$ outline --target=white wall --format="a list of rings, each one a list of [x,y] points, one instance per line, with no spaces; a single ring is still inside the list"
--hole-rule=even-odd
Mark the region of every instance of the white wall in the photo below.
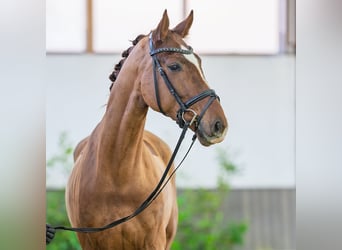
[[[207,79],[212,88],[220,95],[222,104],[228,118],[230,125],[226,140],[222,143],[208,148],[202,146],[197,142],[178,174],[178,185],[183,187],[188,186],[197,186],[214,187],[218,171],[218,163],[217,156],[218,149],[225,149],[232,160],[241,167],[242,171],[231,179],[233,186],[241,188],[252,187],[256,188],[267,187],[294,187],[295,183],[295,80],[295,58],[291,56],[271,56],[267,57],[249,56],[202,56],[203,68]],[[108,97],[110,81],[108,77],[113,67],[120,59],[118,55],[47,55],[46,60],[47,72],[49,81],[47,90],[46,129],[47,160],[56,152],[58,137],[63,130],[68,132],[74,144],[89,134],[99,121],[104,113],[106,101]],[[147,128],[161,137],[173,148],[181,131],[175,123],[159,114],[151,111],[148,117]],[[183,148],[183,153],[190,141],[190,134]]]

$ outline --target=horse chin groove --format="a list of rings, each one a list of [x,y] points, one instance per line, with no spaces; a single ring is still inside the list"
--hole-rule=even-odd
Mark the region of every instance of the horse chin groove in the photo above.
[[[202,145],[207,147],[217,143],[219,143],[223,141],[225,137],[227,129],[225,129],[223,133],[219,136],[210,136],[208,135],[199,127],[196,132],[196,134],[199,140]]]

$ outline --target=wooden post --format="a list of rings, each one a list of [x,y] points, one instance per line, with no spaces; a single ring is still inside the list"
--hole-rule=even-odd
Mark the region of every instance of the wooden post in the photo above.
[[[93,47],[93,1],[91,0],[87,0],[86,13],[86,53],[92,53],[94,52]]]

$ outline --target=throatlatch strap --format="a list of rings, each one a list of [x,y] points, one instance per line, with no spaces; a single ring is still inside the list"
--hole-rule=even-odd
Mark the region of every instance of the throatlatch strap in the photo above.
[[[156,62],[157,61],[153,60],[153,73],[154,81],[155,93],[157,104],[159,109],[162,114],[166,115],[161,106],[161,104],[159,94],[159,88],[158,81],[156,73]]]

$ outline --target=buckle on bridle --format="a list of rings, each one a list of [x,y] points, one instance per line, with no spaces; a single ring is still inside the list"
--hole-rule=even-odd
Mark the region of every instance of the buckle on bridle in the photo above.
[[[195,127],[197,127],[197,123],[198,115],[193,109],[187,108],[189,109],[182,110],[182,109],[177,112],[178,123],[181,128],[183,128],[186,123],[189,127],[195,123]],[[190,121],[188,121],[185,119],[185,115],[188,111],[189,112],[193,114],[193,116]]]
[[[189,121],[189,126],[190,126],[195,122],[196,122],[198,115],[193,109],[186,109],[182,114],[182,118],[185,123],[187,123],[187,121],[185,119],[184,115],[186,112],[190,112],[194,115],[193,116],[190,122]]]

